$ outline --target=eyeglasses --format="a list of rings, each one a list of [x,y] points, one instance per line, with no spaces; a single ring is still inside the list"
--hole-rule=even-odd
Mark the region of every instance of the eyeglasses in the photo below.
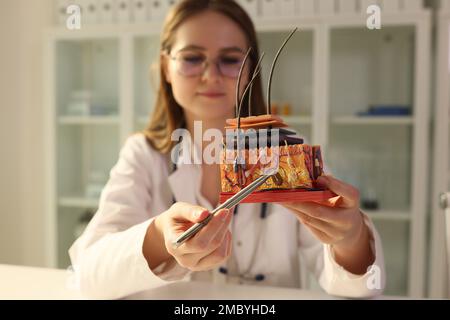
[[[227,53],[222,55],[215,59],[208,59],[203,53],[192,51],[181,51],[172,56],[167,52],[168,57],[176,62],[176,69],[178,73],[186,77],[193,77],[202,75],[211,62],[216,65],[217,68],[222,76],[232,78],[237,78],[244,59],[244,55],[240,53]]]

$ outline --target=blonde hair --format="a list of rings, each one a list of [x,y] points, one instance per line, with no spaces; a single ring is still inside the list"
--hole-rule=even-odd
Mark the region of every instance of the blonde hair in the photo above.
[[[162,61],[162,53],[170,51],[173,44],[176,31],[181,24],[191,17],[205,11],[210,10],[217,12],[224,15],[232,20],[239,25],[242,31],[246,36],[248,44],[252,49],[249,58],[250,70],[255,67],[259,58],[259,52],[255,28],[251,19],[242,7],[233,0],[182,0],[171,9],[166,18],[164,23],[160,41],[160,51],[159,66],[160,82],[154,109],[147,126],[143,131],[148,142],[153,148],[162,153],[167,154],[177,142],[171,140],[171,134],[175,129],[187,127],[183,110],[174,98],[171,86],[165,78]],[[258,75],[253,84],[251,100],[252,115],[260,115],[266,112],[263,95],[260,75]],[[248,107],[248,96],[244,101],[241,116],[248,116],[249,112]]]

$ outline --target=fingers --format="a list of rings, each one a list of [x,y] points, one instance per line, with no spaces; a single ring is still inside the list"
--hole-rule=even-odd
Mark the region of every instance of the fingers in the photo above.
[[[333,240],[327,233],[313,225],[308,222],[304,222],[303,224],[315,235],[317,239],[323,243],[325,243],[329,244],[333,242]]]
[[[297,217],[300,221],[302,223],[309,226],[313,226],[328,234],[329,234],[333,233],[329,230],[333,227],[330,228],[330,224],[327,222],[312,217],[304,213],[300,212],[295,212],[295,213]]]
[[[216,249],[220,245],[227,230],[232,216],[228,209],[223,209],[218,212],[210,221],[206,226],[201,229],[198,233],[184,243],[176,250],[181,254],[203,253],[207,254]]]
[[[222,263],[226,259],[230,256],[232,248],[231,240],[232,238],[231,232],[227,230],[223,238],[221,243],[215,248],[207,252],[178,255],[175,257],[180,265],[193,271],[209,270]]]
[[[194,271],[199,271],[211,269],[216,267],[223,263],[223,261],[229,257],[231,253],[231,233],[227,232],[224,240],[218,248],[208,255],[200,259],[194,269]]]
[[[231,254],[231,233],[228,228],[232,218],[232,213],[227,209],[219,210],[200,231],[177,248],[172,245],[174,240],[195,223],[200,222],[209,216],[209,212],[204,208],[184,203],[176,203],[169,209],[164,228],[164,237],[167,251],[173,256],[180,265],[193,271],[210,269],[219,264],[227,257]]]
[[[333,223],[339,222],[341,216],[337,214],[334,209],[311,202],[297,202],[295,203],[284,203],[284,205],[290,209],[296,211],[294,213],[301,212],[311,217],[325,221]]]
[[[345,238],[347,233],[347,229],[343,226],[337,226],[321,220],[316,219],[301,212],[297,212],[297,216],[301,223],[305,225],[313,231],[319,231],[320,231],[320,234],[316,233],[316,235],[319,235],[321,239],[327,239],[327,243],[331,243],[331,242],[335,243],[340,241]]]
[[[320,176],[317,181],[320,186],[325,187],[329,189],[339,195],[343,197],[343,200],[341,206],[344,207],[354,207],[359,205],[359,199],[360,197],[358,189],[333,177],[329,176]]]
[[[209,214],[208,210],[202,207],[198,206],[191,205],[187,203],[177,202],[171,206],[170,210],[173,214],[173,218],[176,220],[182,220],[189,221],[194,223],[199,222],[205,219]]]
[[[228,233],[230,233],[231,236],[231,234],[229,230],[229,226],[232,216],[232,214],[230,213],[227,218],[227,219],[225,223],[219,230],[214,237],[210,242],[210,245],[213,249],[211,252],[218,248],[224,241],[224,240]]]
[[[332,209],[312,203],[301,203],[302,207],[308,211],[307,213],[297,209],[301,206],[298,204],[291,205],[292,212],[296,215],[300,222],[309,228],[322,242],[331,244],[332,243],[337,243],[349,237],[349,236],[355,228],[354,209]],[[326,214],[331,214],[334,218],[334,220],[327,219],[323,219],[323,211]]]

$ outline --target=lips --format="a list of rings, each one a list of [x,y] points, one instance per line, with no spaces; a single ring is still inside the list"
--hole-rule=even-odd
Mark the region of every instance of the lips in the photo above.
[[[207,97],[210,98],[216,98],[224,96],[225,94],[221,92],[214,92],[210,91],[212,92],[199,92],[198,95],[201,96]]]

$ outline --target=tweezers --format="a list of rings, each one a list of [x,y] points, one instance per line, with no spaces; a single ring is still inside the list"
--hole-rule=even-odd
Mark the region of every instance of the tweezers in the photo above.
[[[248,196],[257,188],[263,184],[267,179],[274,174],[266,174],[261,176],[250,184],[241,190],[233,196],[213,210],[205,219],[197,223],[192,226],[176,239],[173,243],[173,247],[177,248],[183,243],[189,239],[202,229],[203,227],[207,225],[217,212],[223,209],[230,209],[241,202]]]

